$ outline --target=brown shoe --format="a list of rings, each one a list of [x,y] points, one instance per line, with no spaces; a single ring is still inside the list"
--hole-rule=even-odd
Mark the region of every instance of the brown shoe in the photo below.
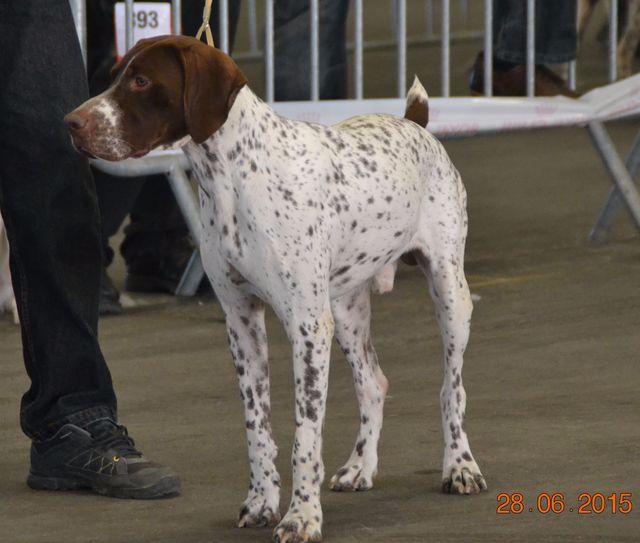
[[[526,96],[526,65],[515,65],[511,68],[506,70],[493,70],[493,96]],[[569,88],[564,80],[544,65],[535,65],[535,96],[551,96],[562,95],[575,98],[579,95]],[[480,96],[484,94],[484,55],[480,51],[470,72],[470,88],[472,95]]]

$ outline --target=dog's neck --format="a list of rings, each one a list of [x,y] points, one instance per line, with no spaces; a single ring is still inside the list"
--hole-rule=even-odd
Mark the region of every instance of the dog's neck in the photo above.
[[[272,134],[286,122],[275,113],[271,107],[257,97],[246,84],[238,93],[223,126],[200,145],[191,141],[184,149],[194,165],[196,176],[205,189],[218,178],[232,179],[242,176],[242,172],[251,168],[251,160],[264,152],[269,145],[268,134]],[[213,165],[211,172],[199,171],[198,164],[202,162],[198,157]]]
[[[270,155],[270,147],[273,142],[269,140],[278,131],[287,129],[289,121],[278,116],[272,109],[245,86],[239,92],[225,122],[221,128],[200,145],[191,141],[183,148],[192,165],[193,171],[201,190],[201,206],[212,209],[215,224],[221,226],[227,224],[229,228],[233,228],[238,215],[237,209],[239,200],[243,198],[243,194],[254,191],[255,183],[266,184],[273,179],[268,172],[261,172],[260,168],[264,163],[264,157]],[[268,204],[261,202],[261,207]]]

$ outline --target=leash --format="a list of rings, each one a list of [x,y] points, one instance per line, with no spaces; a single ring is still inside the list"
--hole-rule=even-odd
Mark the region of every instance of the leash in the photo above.
[[[203,22],[198,31],[196,35],[196,39],[200,40],[203,32],[204,32],[206,36],[207,44],[212,47],[215,47],[214,41],[210,25],[210,17],[212,6],[213,0],[205,0],[205,4],[203,12]]]

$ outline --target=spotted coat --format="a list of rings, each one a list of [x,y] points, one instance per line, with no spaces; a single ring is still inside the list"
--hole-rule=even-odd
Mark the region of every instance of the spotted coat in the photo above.
[[[461,377],[464,351],[468,340],[472,305],[464,271],[464,247],[467,230],[466,195],[461,178],[441,144],[424,128],[428,119],[428,98],[417,78],[408,95],[405,118],[383,115],[358,116],[331,127],[283,119],[250,90],[243,75],[226,55],[186,37],[162,37],[141,41],[123,60],[113,87],[66,116],[75,146],[87,155],[116,160],[141,155],[160,145],[180,141],[198,180],[202,225],[201,252],[204,266],[226,316],[227,331],[244,407],[250,469],[249,493],[240,511],[239,526],[276,525],[274,536],[277,542],[320,541],[322,521],[320,490],[325,474],[321,451],[332,337],[336,337],[351,367],[360,411],[360,425],[351,456],[330,480],[333,490],[365,490],[371,488],[378,469],[377,451],[388,384],[378,362],[370,334],[370,292],[391,290],[397,261],[410,255],[427,276],[444,345],[444,381],[441,392],[442,425],[444,433],[443,491],[454,493],[474,493],[487,488],[463,428],[466,397]],[[295,434],[292,454],[293,486],[290,505],[283,519],[280,515],[280,477],[275,464],[277,449],[272,435],[268,351],[264,318],[265,304],[271,306],[283,324],[292,345],[295,394]]]

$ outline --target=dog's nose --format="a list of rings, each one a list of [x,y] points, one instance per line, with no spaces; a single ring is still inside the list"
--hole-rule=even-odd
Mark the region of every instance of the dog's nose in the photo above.
[[[76,132],[80,131],[86,127],[88,123],[88,117],[85,117],[80,114],[76,112],[72,112],[64,117],[64,121],[70,130]]]

